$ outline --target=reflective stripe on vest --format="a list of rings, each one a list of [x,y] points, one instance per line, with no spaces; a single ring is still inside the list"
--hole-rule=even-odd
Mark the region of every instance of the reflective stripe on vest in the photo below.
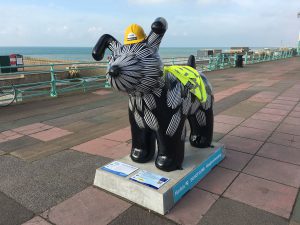
[[[168,73],[170,73],[176,77],[184,86],[188,83],[192,83],[190,90],[190,92],[194,94],[202,103],[207,101],[207,95],[205,85],[199,73],[193,68],[189,66],[165,66],[164,69],[164,75]]]

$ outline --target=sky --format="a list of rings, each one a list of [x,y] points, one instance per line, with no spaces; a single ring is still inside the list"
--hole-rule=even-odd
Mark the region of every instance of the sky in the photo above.
[[[88,47],[93,46],[101,35],[107,33],[112,35],[122,42],[124,30],[132,23],[136,23],[142,26],[147,35],[150,31],[151,23],[158,17],[164,17],[168,22],[168,29],[162,42],[162,47],[223,47],[240,46],[259,47],[296,46],[300,29],[300,18],[297,18],[297,14],[300,10],[300,0],[109,0],[86,0],[82,1],[74,0],[15,0],[11,1],[0,0],[0,46],[47,46]]]

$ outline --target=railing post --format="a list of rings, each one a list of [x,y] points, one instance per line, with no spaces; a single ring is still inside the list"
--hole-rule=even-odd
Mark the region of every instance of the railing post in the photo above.
[[[254,60],[255,54],[253,51],[252,58],[252,64],[254,64]]]
[[[237,58],[237,53],[235,53],[234,56],[234,68],[236,66]]]
[[[246,52],[245,57],[245,65],[249,64],[248,63],[248,52]]]
[[[56,77],[55,73],[54,66],[53,64],[50,64],[50,68],[51,80],[51,85],[50,96],[53,97],[57,97],[56,82]]]

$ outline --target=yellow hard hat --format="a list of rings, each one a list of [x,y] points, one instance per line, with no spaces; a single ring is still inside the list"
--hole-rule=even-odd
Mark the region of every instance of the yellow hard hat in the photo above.
[[[145,33],[142,27],[137,24],[132,24],[126,28],[124,38],[124,44],[133,44],[138,43],[144,40],[146,37]]]

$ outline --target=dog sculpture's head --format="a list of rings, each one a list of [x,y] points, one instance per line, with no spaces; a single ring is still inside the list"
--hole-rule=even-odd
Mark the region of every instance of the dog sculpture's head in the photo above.
[[[111,50],[112,54],[110,58],[107,74],[108,80],[113,88],[132,94],[139,92],[140,93],[148,93],[160,86],[160,81],[163,71],[163,65],[158,52],[159,46],[162,38],[167,28],[167,24],[166,20],[162,18],[158,18],[154,22],[151,27],[152,30],[148,36],[148,37],[139,42],[130,44],[122,44],[109,34],[104,34],[99,40],[93,50],[93,56],[95,60],[99,61],[103,59],[104,53],[107,48]],[[135,34],[129,33],[128,38],[133,38]]]

